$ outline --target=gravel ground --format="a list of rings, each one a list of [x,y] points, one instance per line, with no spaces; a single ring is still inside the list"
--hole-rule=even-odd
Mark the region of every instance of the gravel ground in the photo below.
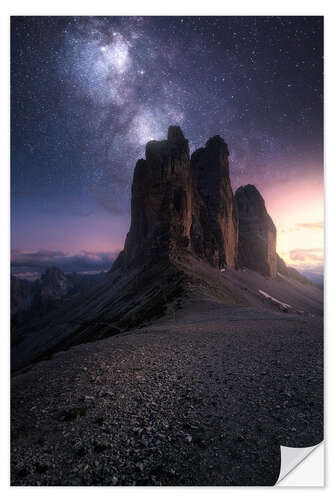
[[[80,345],[54,355],[51,360],[41,362],[12,378],[11,485],[273,485],[278,478],[280,465],[280,445],[301,447],[314,445],[323,439],[322,378],[322,320],[320,316],[300,316],[282,313],[256,312],[246,308],[224,307],[213,301],[190,302],[186,307],[154,325],[89,344]]]

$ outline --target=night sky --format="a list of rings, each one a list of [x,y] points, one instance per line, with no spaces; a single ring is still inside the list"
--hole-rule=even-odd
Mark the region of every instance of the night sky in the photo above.
[[[300,269],[321,272],[323,261],[323,22],[321,17],[13,17],[11,24],[11,157],[12,249],[13,272],[28,278],[52,263],[66,270],[91,271],[109,268],[114,255],[121,249],[129,227],[130,187],[136,160],[144,155],[146,141],[165,138],[169,124],[179,124],[190,143],[191,152],[204,144],[209,137],[219,133],[229,145],[231,179],[234,188],[246,183],[255,184],[262,193],[278,231],[278,251],[287,262]]]

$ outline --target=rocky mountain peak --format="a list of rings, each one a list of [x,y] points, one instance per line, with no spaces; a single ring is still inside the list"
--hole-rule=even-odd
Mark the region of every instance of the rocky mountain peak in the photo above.
[[[119,256],[114,266],[115,268],[119,266],[125,268],[157,258],[169,258],[174,257],[189,246],[191,219],[191,179],[189,149],[188,142],[178,126],[169,127],[167,139],[162,141],[151,141],[147,143],[145,157],[137,162],[133,178],[131,208],[131,226],[125,242],[124,250]]]
[[[134,266],[164,259],[175,261],[189,254],[203,260],[220,269],[225,267],[234,268],[240,266],[248,267],[269,276],[275,277],[277,273],[276,242],[276,229],[266,209],[264,200],[254,185],[241,186],[234,197],[231,185],[229,171],[229,149],[223,138],[217,135],[207,140],[205,146],[195,151],[190,158],[188,141],[179,126],[170,126],[165,140],[147,142],[145,158],[138,161],[135,168],[132,187],[131,216],[131,224],[124,248],[113,267],[127,269]]]
[[[236,192],[235,196],[237,200],[238,211],[243,215],[267,216],[267,212],[264,199],[258,190],[254,185],[248,184],[249,185],[239,187]]]
[[[184,143],[188,144],[188,142],[185,138],[183,133],[180,127],[178,126],[169,126],[168,131],[168,139],[169,143],[175,143],[180,144]]]
[[[44,300],[57,298],[62,296],[68,292],[68,290],[71,286],[62,270],[58,268],[53,266],[54,267],[47,268],[41,276],[40,281],[41,284],[40,291],[41,298]]]
[[[205,258],[213,265],[220,268],[225,267],[235,267],[237,263],[237,220],[231,184],[229,175],[228,148],[224,140],[219,136],[214,136],[206,142],[206,147],[193,152],[191,159],[191,168],[193,179],[193,188],[194,206],[192,226],[192,232],[193,248],[198,255]]]
[[[41,276],[42,281],[48,282],[52,281],[56,281],[65,279],[65,275],[62,270],[54,266],[47,268]]]
[[[189,150],[188,141],[184,136],[180,127],[176,126],[169,126],[167,140],[158,141],[154,140],[147,142],[145,153],[146,160],[152,164],[156,163],[156,169],[158,166],[164,167],[168,165],[170,166],[170,159],[177,160],[186,164],[186,162],[189,158]],[[164,174],[166,175],[171,172],[167,169],[163,169]],[[171,173],[174,173],[173,168]]]
[[[266,209],[265,203],[263,198],[255,186],[249,184],[238,188],[235,194],[235,198],[237,206],[239,226],[238,241],[238,261],[239,265],[255,270],[265,275],[272,277],[276,277],[277,273],[276,234],[276,229],[274,224]]]
[[[207,140],[205,147],[209,150],[212,151],[217,151],[221,154],[225,155],[227,157],[229,156],[229,152],[227,144],[221,136],[217,135],[216,135]]]

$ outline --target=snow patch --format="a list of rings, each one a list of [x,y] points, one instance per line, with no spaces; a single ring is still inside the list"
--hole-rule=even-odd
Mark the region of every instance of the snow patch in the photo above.
[[[290,305],[282,302],[275,298],[271,296],[267,293],[266,292],[259,289],[259,293],[265,297],[267,299],[272,302],[277,304],[283,308],[284,309],[290,309],[291,307]]]

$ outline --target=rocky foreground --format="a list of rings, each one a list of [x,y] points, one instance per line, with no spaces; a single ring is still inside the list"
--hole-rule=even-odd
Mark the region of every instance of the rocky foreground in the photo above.
[[[52,359],[38,363],[12,378],[12,452],[11,485],[273,485],[278,478],[280,465],[280,445],[298,447],[314,445],[322,440],[322,360],[322,320],[317,314],[301,315],[268,311],[257,311],[248,307],[226,306],[212,299],[192,296],[182,306],[179,300],[166,318],[153,325],[93,343],[80,345],[54,355]]]

